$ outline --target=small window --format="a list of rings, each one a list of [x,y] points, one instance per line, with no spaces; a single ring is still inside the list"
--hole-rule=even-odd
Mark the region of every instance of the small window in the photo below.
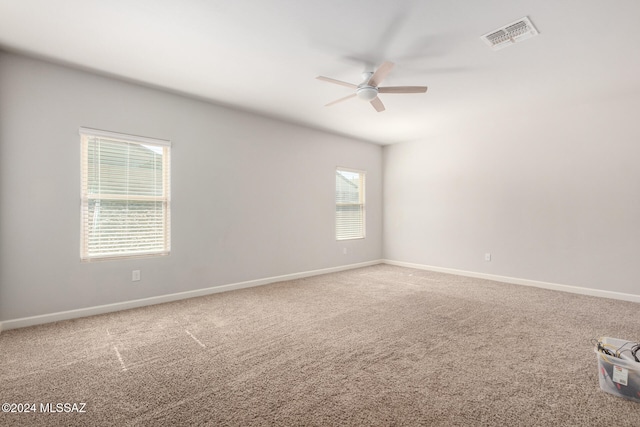
[[[156,255],[168,255],[170,251],[170,142],[161,140],[81,128],[81,170],[82,174],[81,193],[81,259],[87,261],[93,260]]]
[[[336,240],[342,240],[364,238],[365,234],[365,172],[361,171],[338,168],[336,171]]]

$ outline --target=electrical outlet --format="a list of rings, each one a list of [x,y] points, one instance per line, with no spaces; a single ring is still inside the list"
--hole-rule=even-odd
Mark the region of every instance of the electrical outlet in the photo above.
[[[141,279],[141,277],[140,270],[133,270],[132,273],[132,281],[140,281]]]
[[[491,254],[489,253],[485,253],[485,261],[491,261]]]
[[[343,254],[345,254],[345,256],[348,252],[347,248],[345,248],[347,247],[343,248]]]

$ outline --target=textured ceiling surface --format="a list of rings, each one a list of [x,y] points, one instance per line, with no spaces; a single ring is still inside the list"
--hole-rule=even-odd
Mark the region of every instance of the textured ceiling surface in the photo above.
[[[542,112],[567,111],[573,106],[640,93],[640,27],[634,26],[640,13],[640,2],[629,0],[564,0],[560,1],[460,0],[409,1],[405,0],[245,0],[241,1],[223,0],[0,0],[0,49],[22,53],[210,100],[217,103],[382,144],[438,139],[471,123],[499,124]],[[315,80],[319,74],[358,84],[363,71],[387,60],[397,64],[383,85],[428,85],[427,94],[381,94],[386,110],[379,114],[363,100],[353,99],[326,108],[324,104],[350,94],[349,88]],[[541,35],[495,52],[481,41],[480,36],[528,15]]]

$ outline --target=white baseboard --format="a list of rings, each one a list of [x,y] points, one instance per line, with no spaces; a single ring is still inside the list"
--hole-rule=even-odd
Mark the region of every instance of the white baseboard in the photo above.
[[[0,331],[36,325],[118,311],[168,302],[234,290],[264,285],[272,283],[337,272],[374,265],[382,263],[392,265],[490,280],[506,283],[529,286],[592,296],[635,302],[640,303],[640,295],[631,294],[545,282],[447,268],[384,259],[360,263],[271,277],[183,292],[116,303],[60,312],[9,320],[0,322]]]
[[[336,272],[380,264],[382,260],[365,262],[284,275],[224,285],[189,291],[116,303],[54,313],[15,319],[0,322],[0,331],[31,326],[65,320],[84,317],[152,305],[201,296],[217,293],[240,289],[264,285],[272,283],[291,280]]]
[[[547,289],[586,295],[628,301],[640,303],[640,295],[630,294],[604,290],[567,285],[524,279],[461,270],[397,261],[384,259],[382,262],[386,264],[424,270],[453,274],[463,276],[486,279],[494,281],[520,285],[530,286]]]

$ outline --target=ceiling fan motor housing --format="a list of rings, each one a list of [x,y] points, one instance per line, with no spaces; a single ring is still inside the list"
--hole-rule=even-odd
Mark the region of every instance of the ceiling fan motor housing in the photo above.
[[[362,73],[362,83],[357,87],[356,92],[358,98],[364,100],[368,102],[376,98],[378,94],[378,90],[377,87],[371,86],[369,82],[375,72],[366,71]]]

